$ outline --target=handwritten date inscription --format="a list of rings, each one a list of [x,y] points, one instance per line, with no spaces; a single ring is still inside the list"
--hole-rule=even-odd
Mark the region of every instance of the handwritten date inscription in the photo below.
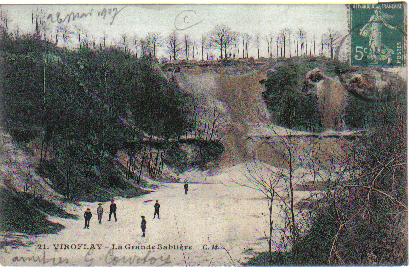
[[[48,14],[47,21],[60,24],[67,23],[84,19],[90,17],[95,17],[95,16],[104,20],[109,19],[112,26],[116,18],[125,7],[118,8],[116,7],[112,7],[110,8],[105,8],[97,10],[98,9],[90,9],[89,11],[81,12],[76,12],[72,11],[65,13],[57,12]]]

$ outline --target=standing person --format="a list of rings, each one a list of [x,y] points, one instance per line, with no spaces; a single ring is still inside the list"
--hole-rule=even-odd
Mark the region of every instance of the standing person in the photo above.
[[[117,207],[114,201],[114,199],[111,200],[110,208],[109,219],[108,221],[111,221],[111,215],[114,214],[115,223],[116,221],[117,223],[117,218],[116,213]]]
[[[85,228],[89,229],[89,223],[92,217],[92,212],[91,214],[90,208],[87,208],[85,212],[84,211],[84,216],[85,222],[84,229],[87,229]]]
[[[141,216],[142,220],[141,223],[142,237],[145,237],[146,223],[145,216]]]
[[[184,186],[185,194],[189,193],[188,192],[188,182],[185,182]]]
[[[160,218],[159,214],[160,204],[159,205],[158,200],[156,200],[156,202],[154,206],[155,211],[154,212],[154,218],[153,218],[154,220],[156,215],[157,215],[159,220]]]
[[[99,224],[101,224],[103,214],[104,210],[103,211],[102,203],[99,203],[98,205],[97,212]]]

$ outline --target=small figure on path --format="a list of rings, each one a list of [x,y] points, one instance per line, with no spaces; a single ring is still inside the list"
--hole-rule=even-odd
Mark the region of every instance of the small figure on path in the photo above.
[[[90,208],[87,208],[85,212],[84,211],[84,216],[85,222],[84,229],[87,229],[85,228],[89,229],[89,224],[92,217],[92,212],[91,214]]]
[[[184,186],[185,194],[189,193],[188,192],[188,185],[189,187],[188,182],[185,182]]]
[[[160,207],[160,203],[159,205],[158,200],[156,200],[156,202],[154,206],[155,212],[154,210],[154,215],[153,219],[155,219],[156,214],[157,215],[159,220],[160,218],[159,213]]]
[[[102,203],[99,203],[98,205],[97,212],[99,224],[101,224],[103,214],[104,210],[103,211]]]
[[[108,221],[111,221],[111,215],[114,214],[115,223],[116,221],[117,223],[117,218],[116,213],[117,207],[114,201],[114,199],[111,200],[110,208],[109,219]]]
[[[142,220],[141,223],[142,237],[145,237],[146,223],[145,216],[141,216]]]

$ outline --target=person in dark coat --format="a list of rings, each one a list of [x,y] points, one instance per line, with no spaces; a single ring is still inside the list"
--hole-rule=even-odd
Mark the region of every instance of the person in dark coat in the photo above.
[[[101,203],[97,204],[99,205],[97,209],[97,212],[99,224],[101,224],[103,213],[104,211]]]
[[[117,223],[117,218],[116,213],[117,207],[114,201],[114,199],[111,200],[110,208],[109,219],[108,221],[111,221],[111,215],[114,214],[114,218]]]
[[[184,186],[185,194],[189,193],[188,192],[188,186],[189,186],[187,182],[185,182]]]
[[[141,223],[142,237],[145,237],[146,223],[145,216],[141,216],[142,220]]]
[[[154,206],[155,211],[154,212],[154,218],[153,218],[154,220],[156,215],[157,215],[159,220],[160,218],[159,213],[160,207],[160,203],[159,205],[158,200],[156,200],[156,202]]]
[[[92,212],[91,214],[90,208],[87,208],[85,212],[84,211],[84,216],[85,222],[84,229],[87,229],[85,228],[89,229],[89,224],[92,217]]]

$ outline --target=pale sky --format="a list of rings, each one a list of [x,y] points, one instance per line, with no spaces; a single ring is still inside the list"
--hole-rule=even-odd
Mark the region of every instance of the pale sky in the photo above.
[[[210,31],[218,24],[224,24],[230,27],[234,31],[252,34],[259,33],[263,35],[271,33],[277,33],[284,28],[290,28],[294,32],[300,28],[306,31],[308,40],[314,36],[320,39],[321,35],[330,28],[343,34],[347,34],[348,22],[347,9],[345,5],[127,5],[123,6],[119,5],[42,5],[47,15],[51,14],[56,22],[56,13],[60,12],[62,19],[72,12],[90,12],[88,16],[66,23],[70,29],[82,28],[91,36],[99,38],[106,32],[109,39],[119,41],[124,33],[131,37],[143,37],[149,32],[159,32],[165,37],[176,28],[179,35],[188,34],[195,39],[200,39],[201,35]],[[7,5],[1,7],[7,14],[10,21],[9,27],[13,31],[18,25],[20,32],[33,32],[32,17],[32,11],[41,6],[25,5]],[[111,25],[112,15],[107,14],[105,19],[98,13],[105,8],[110,9],[122,9],[114,19]],[[49,20],[48,24],[51,31],[55,31],[58,24]],[[262,54],[266,49],[266,43],[263,39],[261,48]],[[253,42],[249,53],[254,54],[255,50]],[[184,31],[180,29],[190,27]]]

